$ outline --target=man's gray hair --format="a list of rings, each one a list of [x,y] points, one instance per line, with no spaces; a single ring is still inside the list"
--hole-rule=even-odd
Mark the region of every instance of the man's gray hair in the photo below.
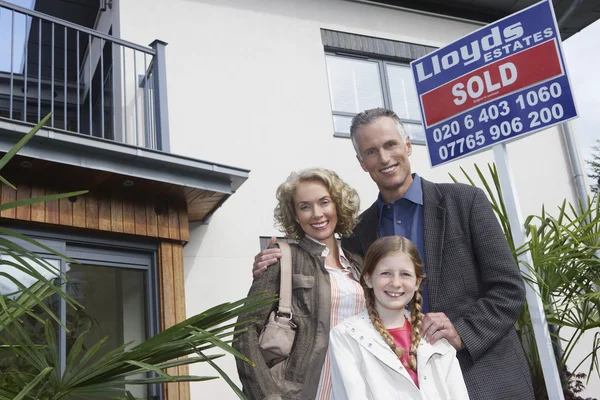
[[[402,138],[406,138],[404,127],[400,119],[394,111],[383,108],[374,108],[362,112],[353,117],[350,128],[350,134],[353,146],[358,157],[362,159],[356,140],[356,131],[361,127],[372,124],[378,119],[382,117],[388,117],[393,119],[398,126],[398,131]]]

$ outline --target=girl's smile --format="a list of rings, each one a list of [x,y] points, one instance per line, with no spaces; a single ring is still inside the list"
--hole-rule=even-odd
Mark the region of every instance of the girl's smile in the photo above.
[[[372,289],[375,300],[375,307],[383,321],[393,319],[389,317],[398,315],[398,311],[402,311],[410,303],[419,287],[421,279],[417,279],[413,262],[408,254],[401,252],[395,252],[386,257],[382,258],[376,266],[372,275],[365,275],[365,282],[368,287]]]

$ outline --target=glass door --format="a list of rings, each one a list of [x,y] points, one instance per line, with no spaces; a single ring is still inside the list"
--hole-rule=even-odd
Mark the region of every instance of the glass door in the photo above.
[[[69,280],[67,284],[67,293],[78,301],[84,308],[76,310],[68,306],[66,310],[66,324],[68,331],[65,336],[66,352],[69,353],[78,336],[84,331],[88,331],[83,341],[83,349],[88,349],[101,340],[106,337],[105,345],[93,359],[99,359],[112,350],[129,342],[131,347],[139,344],[148,338],[149,330],[146,317],[148,300],[146,290],[146,283],[148,279],[148,272],[142,269],[135,269],[112,266],[108,267],[95,264],[76,264],[70,263],[67,273]],[[148,399],[148,392],[144,386],[136,385],[127,385],[126,389],[130,391],[135,398]],[[73,399],[80,399],[74,395]]]
[[[119,346],[129,343],[128,348],[141,343],[158,332],[158,292],[155,257],[157,252],[152,245],[139,245],[143,248],[128,247],[122,242],[105,241],[101,243],[61,240],[35,239],[77,261],[73,263],[62,260],[50,253],[33,247],[28,243],[19,241],[20,245],[36,253],[55,269],[55,274],[48,272],[46,278],[50,279],[62,273],[67,275],[68,280],[64,290],[84,307],[77,309],[68,306],[62,298],[55,296],[48,298],[45,303],[69,330],[65,331],[56,323],[60,369],[64,370],[68,355],[79,336],[85,332],[82,349],[87,350],[106,337],[105,345],[93,358],[98,359]],[[123,385],[136,399],[157,400],[162,398],[160,386]],[[35,342],[43,343],[45,337],[43,324],[33,317],[23,319],[23,325]],[[10,359],[0,350],[0,372],[16,368],[21,370],[28,365],[18,365],[22,360]],[[24,284],[34,284],[27,282],[27,276],[19,277],[19,270],[0,263],[0,271],[9,274]],[[6,296],[17,290],[10,279],[0,277],[0,293]],[[17,261],[0,250],[0,256],[9,261]],[[83,397],[71,396],[78,400]],[[40,315],[44,312],[40,306]]]
[[[146,252],[127,252],[117,249],[106,247],[84,246],[66,243],[66,255],[79,261],[79,263],[67,263],[65,272],[69,278],[67,285],[67,293],[83,305],[83,309],[77,310],[67,307],[64,314],[69,333],[63,332],[61,343],[67,355],[80,332],[88,330],[83,343],[85,348],[89,348],[99,341],[106,337],[105,347],[94,357],[99,358],[118,347],[128,343],[128,348],[141,343],[157,332],[157,296],[152,256]],[[135,385],[124,385],[136,399],[158,399],[160,388]],[[77,400],[84,398],[72,397]]]

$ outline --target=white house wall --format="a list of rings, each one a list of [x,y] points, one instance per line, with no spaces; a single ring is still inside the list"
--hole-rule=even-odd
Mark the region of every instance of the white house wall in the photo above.
[[[250,178],[213,216],[208,224],[192,226],[190,242],[185,248],[187,314],[193,315],[213,305],[245,296],[252,280],[251,269],[254,255],[259,251],[259,236],[277,235],[272,216],[276,188],[292,170],[314,166],[330,167],[360,192],[364,209],[375,199],[378,190],[355,159],[350,139],[334,138],[324,54],[320,28],[432,46],[442,46],[476,29],[479,25],[339,0],[171,0],[167,3],[156,0],[129,0],[114,3],[119,10],[121,38],[146,45],[156,38],[166,41],[171,152],[250,169]],[[508,145],[523,215],[539,212],[543,203],[551,211],[565,198],[573,202],[571,179],[561,137],[555,128]],[[424,146],[415,146],[411,159],[414,171],[433,181],[449,181],[448,172],[460,176],[460,165],[472,171],[473,162],[485,167],[493,158],[490,151],[432,170]],[[192,384],[192,399],[235,399],[223,380]],[[227,372],[238,380],[233,359],[221,361]],[[193,368],[192,373],[210,373],[207,369]]]

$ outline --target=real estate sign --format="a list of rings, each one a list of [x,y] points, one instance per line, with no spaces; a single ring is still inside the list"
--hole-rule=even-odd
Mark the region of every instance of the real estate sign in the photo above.
[[[563,57],[560,36],[551,1],[543,1],[478,30],[411,63],[420,104],[431,164],[436,166],[476,152],[496,144],[515,139],[577,117],[577,113],[572,94]]]

